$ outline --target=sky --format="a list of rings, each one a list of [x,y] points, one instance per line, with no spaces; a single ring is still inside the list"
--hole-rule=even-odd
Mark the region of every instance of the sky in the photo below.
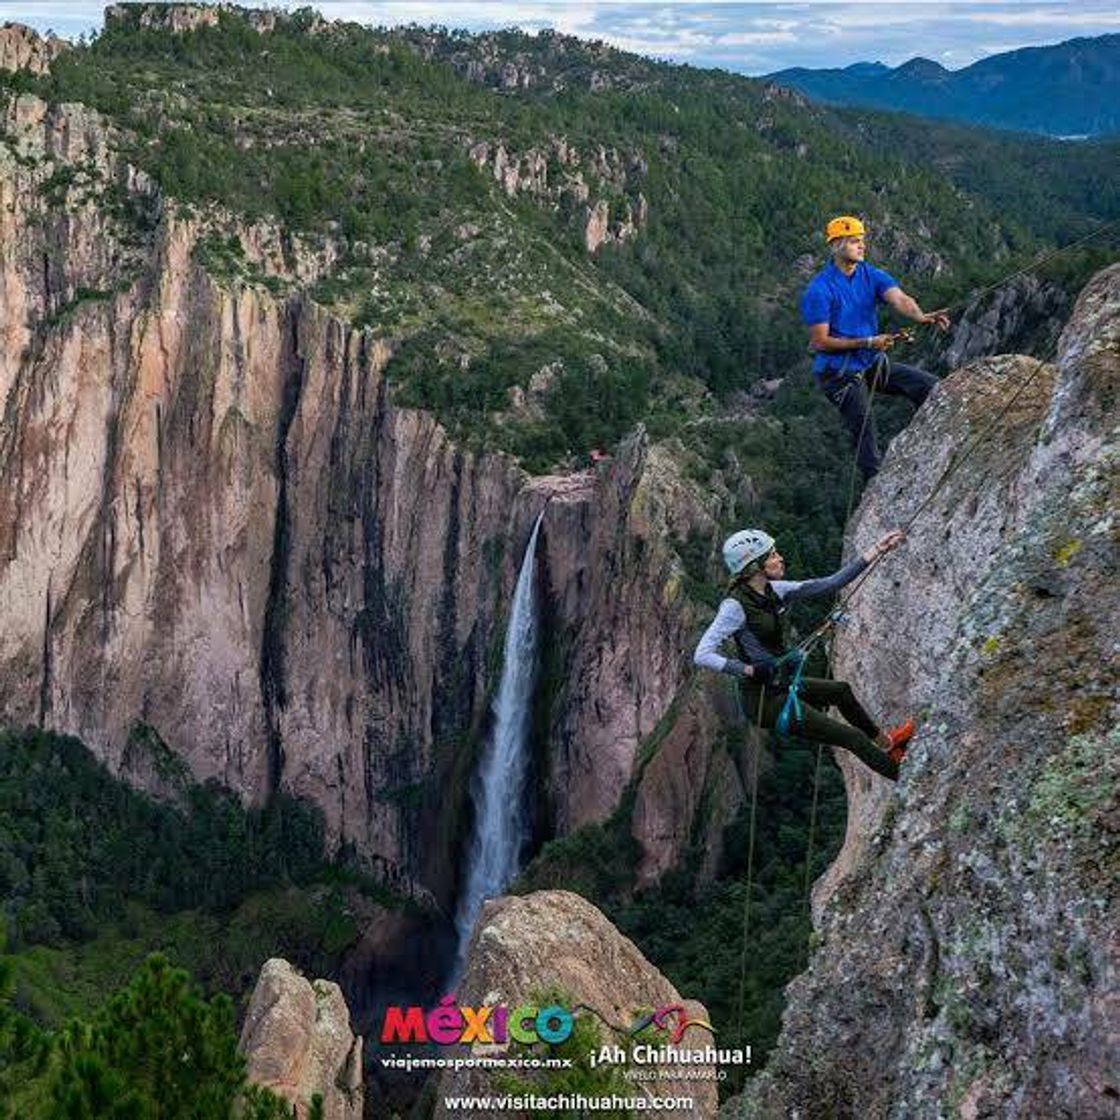
[[[246,6],[296,8],[309,3],[328,18],[350,20],[370,25],[437,24],[476,31],[517,26],[532,33],[545,27],[584,38],[601,39],[624,50],[698,66],[716,66],[748,74],[762,74],[792,66],[831,67],[872,60],[896,65],[917,55],[933,58],[953,70],[989,55],[1028,46],[1050,44],[1074,37],[1120,32],[1120,7],[1115,0],[1057,0],[1035,3],[1018,0],[943,0],[939,2],[819,0],[798,3],[728,2],[709,0],[669,3],[600,2],[527,2],[484,0],[469,3],[440,0],[302,0],[257,2]],[[21,22],[71,38],[101,27],[103,4],[100,0],[0,0],[0,20]]]

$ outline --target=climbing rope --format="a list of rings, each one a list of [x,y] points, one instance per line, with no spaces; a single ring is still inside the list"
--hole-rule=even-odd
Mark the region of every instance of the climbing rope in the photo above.
[[[817,743],[813,783],[813,793],[810,817],[810,822],[805,861],[804,891],[807,906],[811,903],[811,875],[813,850],[815,837],[819,790],[819,783],[823,749],[823,744]]]
[[[1030,274],[1050,261],[1063,254],[1080,247],[1113,227],[1120,227],[1120,217],[1105,222],[1082,237],[1064,246],[1051,250],[1031,263],[976,291],[954,304],[941,310],[946,313],[975,304],[989,293],[1022,276]]]
[[[853,507],[860,449],[872,416],[874,399],[881,376],[885,385],[890,377],[890,360],[885,352],[880,352],[869,369],[870,373],[867,406],[856,443],[856,455],[853,461],[849,480],[847,504],[844,525],[848,523]],[[862,372],[856,376],[857,380],[862,376]]]
[[[988,424],[965,448],[962,453],[950,462],[934,486],[902,527],[902,533],[907,533],[934,501],[949,480],[971,456],[977,448],[987,441],[1042,369],[1056,354],[1059,340],[1055,340],[1045,356],[1036,359],[1036,365],[1027,376],[1021,380],[1018,386]],[[807,654],[822,637],[841,620],[846,606],[886,554],[882,554],[871,561],[865,569],[840,597],[838,604],[821,623],[796,648]]]
[[[749,938],[750,905],[753,882],[753,870],[758,783],[758,764],[761,751],[761,736],[766,698],[766,685],[760,688],[753,756],[751,761],[750,802],[746,887],[744,901],[743,926],[737,1014],[739,1038],[742,1038],[747,959],[747,950]]]
[[[756,827],[758,780],[758,771],[766,698],[766,686],[762,685],[759,693],[755,740],[750,773],[750,801],[746,887],[744,902],[743,926],[737,1015],[740,1038],[742,1034],[746,979],[747,949],[749,938],[750,905],[753,886],[753,869]],[[788,737],[791,727],[801,723],[802,711],[799,693],[806,657],[794,648],[776,660],[775,668],[780,670],[790,665],[794,666],[786,699],[775,726],[778,734],[783,737]]]

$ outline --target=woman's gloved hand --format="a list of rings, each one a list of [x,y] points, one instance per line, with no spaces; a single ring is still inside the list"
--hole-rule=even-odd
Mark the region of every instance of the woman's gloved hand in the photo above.
[[[777,666],[776,661],[754,662],[749,667],[749,677],[755,682],[766,685],[772,683],[775,677]]]

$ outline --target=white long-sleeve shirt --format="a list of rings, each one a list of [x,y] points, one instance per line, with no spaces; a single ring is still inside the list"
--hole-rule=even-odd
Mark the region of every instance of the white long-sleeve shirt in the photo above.
[[[736,676],[744,676],[743,662],[719,654],[720,645],[742,630],[741,641],[752,662],[773,660],[773,656],[746,626],[746,615],[740,603],[735,598],[727,598],[722,601],[715,617],[700,639],[694,654],[694,663],[702,667]],[[867,562],[861,556],[830,576],[802,581],[770,580],[770,586],[781,601],[787,603],[829,594],[841,588],[854,579],[867,567]]]

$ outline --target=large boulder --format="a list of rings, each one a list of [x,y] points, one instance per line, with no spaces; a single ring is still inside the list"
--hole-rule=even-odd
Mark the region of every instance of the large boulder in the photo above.
[[[681,1006],[685,1020],[708,1022],[707,1012],[699,1002],[683,999],[670,982],[588,901],[567,891],[542,891],[519,897],[505,897],[487,902],[474,929],[456,999],[459,1006],[521,1006],[549,993],[572,1008],[594,1009],[576,1014],[595,1014],[602,1045],[627,1047],[627,1028],[644,1013],[663,1007]],[[656,1071],[656,1080],[634,1079],[627,1093],[648,1098],[691,1096],[692,1110],[676,1108],[672,1116],[712,1117],[717,1109],[717,1097],[714,1062],[702,1061],[641,1067],[636,1072]],[[448,1096],[489,1094],[498,1088],[487,1071],[475,1069],[447,1070],[440,1078],[435,1117],[452,1116],[445,1103]],[[682,1050],[703,1051],[716,1046],[714,1036],[702,1026],[689,1026],[675,1045]],[[452,1115],[481,1118],[492,1113],[457,1109]],[[476,1054],[501,1052],[504,1048],[497,1045],[474,1047]],[[661,1116],[663,1111],[651,1108],[642,1115]]]
[[[322,1120],[361,1120],[363,1108],[362,1039],[352,1033],[347,1005],[338,985],[325,980],[308,981],[286,961],[275,957],[265,963],[251,998],[239,1045],[247,1061],[249,1079],[288,1100],[295,1108],[297,1120],[306,1120],[314,1096],[323,1096]]]
[[[876,569],[850,603],[851,622],[837,640],[835,667],[881,716],[917,711],[921,726],[897,787],[869,779],[841,759],[850,801],[849,832],[838,862],[815,891],[818,947],[807,972],[791,985],[782,1033],[769,1068],[727,1112],[734,1117],[1099,1118],[1118,1115],[1120,1080],[1115,1058],[1120,1019],[1117,893],[1120,767],[1116,678],[1120,606],[1116,583],[1120,464],[1118,388],[1120,384],[1120,264],[1096,276],[1080,297],[1058,347],[1056,367],[1021,357],[984,359],[950,376],[897,441],[850,528],[853,548],[917,514],[907,546]]]

